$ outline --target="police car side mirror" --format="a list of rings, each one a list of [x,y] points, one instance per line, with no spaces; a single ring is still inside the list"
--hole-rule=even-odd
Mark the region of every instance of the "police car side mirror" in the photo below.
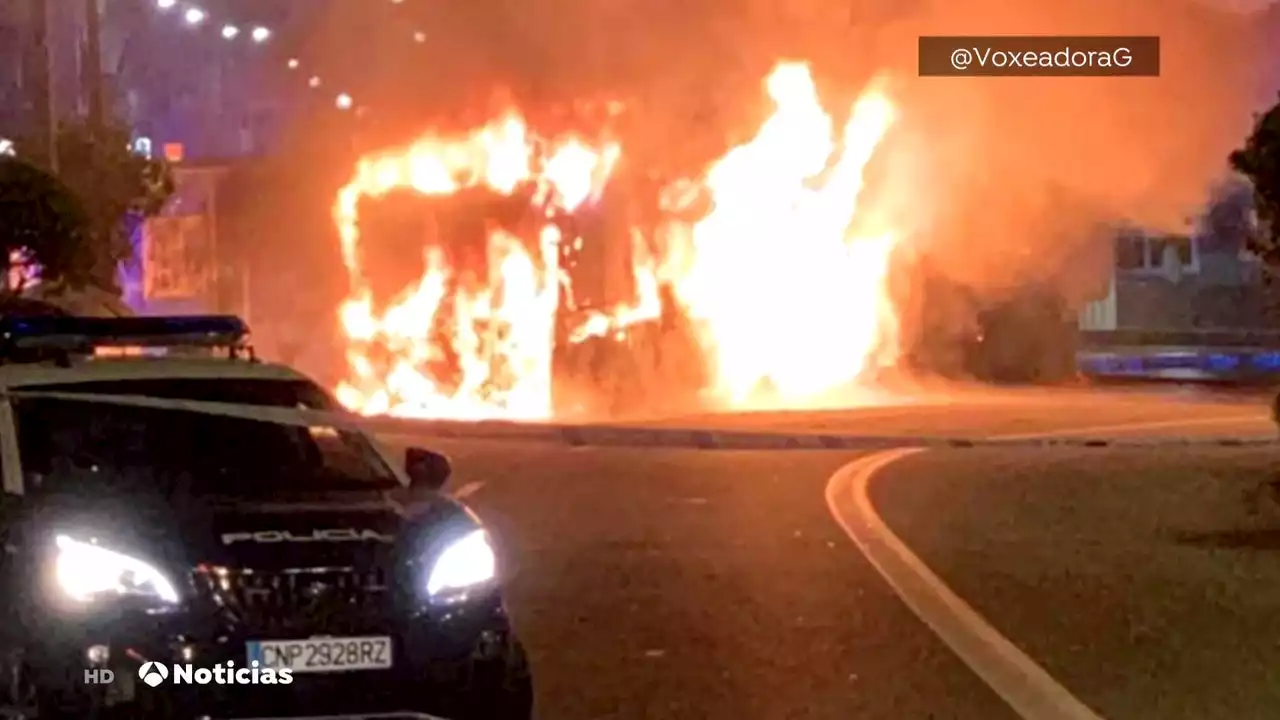
[[[411,481],[413,488],[437,491],[443,487],[451,475],[451,464],[447,457],[442,454],[430,450],[419,448],[407,448],[405,455],[405,470]]]

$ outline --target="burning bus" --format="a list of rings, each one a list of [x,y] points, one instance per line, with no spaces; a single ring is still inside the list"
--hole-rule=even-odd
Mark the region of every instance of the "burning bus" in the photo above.
[[[578,409],[642,410],[640,400],[686,402],[693,396],[718,407],[743,407],[765,390],[776,399],[797,400],[842,388],[897,359],[897,325],[886,283],[893,253],[903,238],[884,217],[859,211],[864,169],[895,120],[894,104],[884,92],[872,87],[856,100],[843,127],[836,127],[805,64],[779,64],[765,84],[776,109],[750,141],[733,148],[698,177],[663,186],[657,212],[636,200],[609,208],[612,190],[645,184],[623,172],[625,149],[616,141],[573,134],[538,138],[515,109],[463,137],[425,136],[410,145],[365,157],[337,198],[333,210],[351,286],[340,315],[348,343],[348,376],[337,391],[343,403],[359,411],[420,417],[540,419]],[[389,292],[375,293],[369,247],[381,241],[363,213],[375,202],[406,192],[430,199],[436,207],[419,229],[420,273]],[[616,379],[601,393],[600,379]]]

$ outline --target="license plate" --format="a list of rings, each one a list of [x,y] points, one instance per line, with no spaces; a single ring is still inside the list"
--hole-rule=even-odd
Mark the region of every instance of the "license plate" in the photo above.
[[[368,636],[364,637],[328,637],[297,640],[268,640],[247,642],[247,658],[250,663],[257,661],[259,668],[290,669],[296,673],[315,673],[386,669],[392,667],[392,646],[390,637]]]

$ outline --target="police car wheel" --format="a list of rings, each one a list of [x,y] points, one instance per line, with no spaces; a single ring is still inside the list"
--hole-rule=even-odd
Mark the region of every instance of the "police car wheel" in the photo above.
[[[105,720],[104,708],[96,707],[88,697],[71,695],[65,692],[35,687],[30,709],[35,713],[29,716],[33,720],[71,720],[76,717],[85,720]]]
[[[492,667],[492,674],[487,677],[482,673],[478,680],[480,703],[475,717],[497,720],[528,720],[533,716],[534,695],[532,679],[526,652],[522,644],[515,642],[509,657]]]
[[[22,719],[38,717],[38,704],[36,690],[32,685],[21,651],[16,649],[6,649],[0,652],[0,714],[0,718]]]
[[[467,707],[458,713],[457,720],[530,720],[533,716],[533,692],[532,683],[526,680],[493,689],[479,691]]]
[[[68,681],[39,675],[27,661],[20,650],[3,653],[0,666],[0,720],[118,720],[136,720],[138,707],[131,705],[108,707],[101,703],[101,698],[90,693],[79,691],[75,680]]]

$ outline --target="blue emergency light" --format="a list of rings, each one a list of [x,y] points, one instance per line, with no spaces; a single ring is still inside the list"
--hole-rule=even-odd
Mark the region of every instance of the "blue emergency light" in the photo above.
[[[98,348],[227,348],[233,351],[245,347],[249,329],[244,321],[234,316],[189,316],[110,318],[54,316],[0,318],[0,345],[17,350],[45,350],[75,353],[91,353]]]

